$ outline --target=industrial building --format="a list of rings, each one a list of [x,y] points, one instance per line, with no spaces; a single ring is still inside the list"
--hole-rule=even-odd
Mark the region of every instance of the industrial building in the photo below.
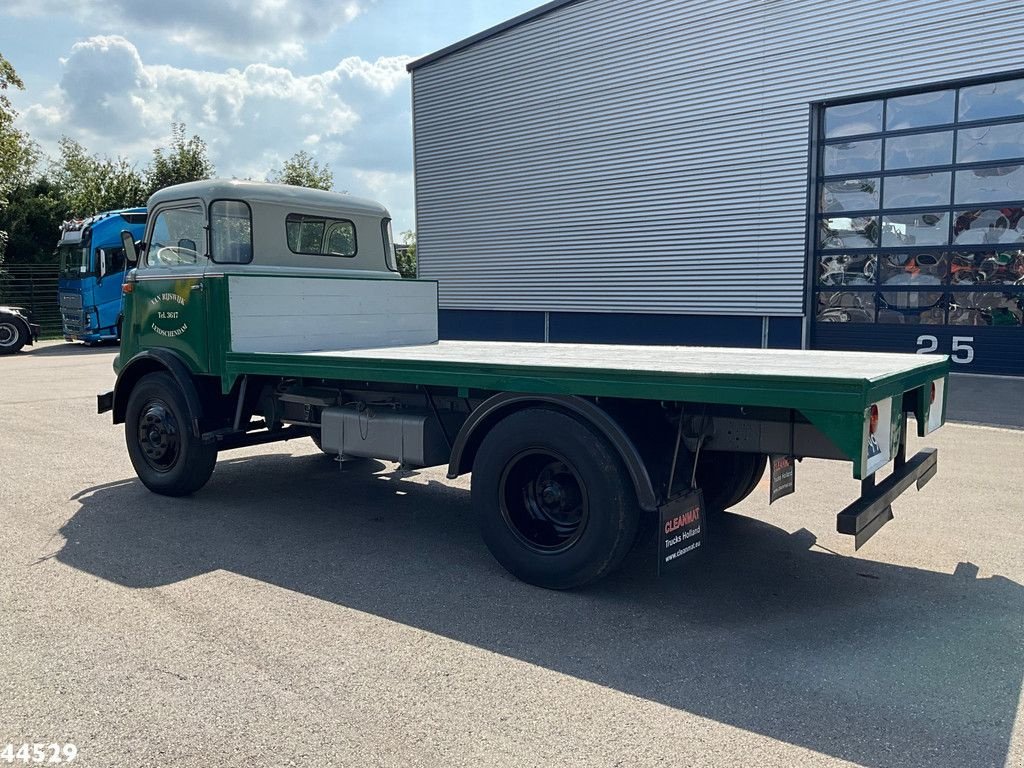
[[[556,0],[412,64],[419,275],[440,280],[441,332],[451,338],[688,344],[946,352],[963,372],[1024,375],[1024,61],[1020,52],[1020,6],[955,0],[720,0]]]

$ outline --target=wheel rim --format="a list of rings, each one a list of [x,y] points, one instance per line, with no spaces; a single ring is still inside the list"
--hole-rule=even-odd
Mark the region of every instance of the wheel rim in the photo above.
[[[500,479],[499,494],[502,516],[509,528],[526,547],[535,552],[549,554],[565,551],[574,545],[582,534],[589,516],[589,501],[585,485],[574,467],[563,456],[548,450],[532,449],[517,454],[506,466]]]
[[[11,323],[0,323],[0,347],[11,347],[15,345],[19,338],[19,333],[17,328]]]
[[[180,453],[180,445],[178,425],[173,413],[164,401],[154,398],[145,404],[139,417],[138,432],[138,442],[145,460],[153,469],[163,472],[173,467]]]

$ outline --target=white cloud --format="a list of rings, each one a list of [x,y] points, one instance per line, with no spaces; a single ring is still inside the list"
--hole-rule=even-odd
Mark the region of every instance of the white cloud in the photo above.
[[[5,0],[5,11],[18,17],[45,16],[52,18],[76,18],[110,31],[127,29],[148,35],[157,35],[166,40],[205,54],[219,56],[242,56],[288,62],[304,55],[306,44],[324,40],[333,32],[358,17],[373,0],[175,0],[171,2],[143,2],[132,0]]]
[[[206,140],[220,177],[261,178],[299,149],[306,149],[335,173],[335,188],[378,199],[393,209],[397,227],[412,227],[411,124],[407,77],[404,68],[409,56],[385,57],[372,62],[350,56],[323,73],[301,76],[283,67],[260,64],[217,72],[145,64],[131,41],[119,36],[97,36],[75,44],[62,63],[60,88],[22,110],[21,123],[52,154],[62,134],[79,140],[91,152],[125,156],[145,166],[154,148],[167,142],[172,122],[185,122],[189,134],[196,133]]]

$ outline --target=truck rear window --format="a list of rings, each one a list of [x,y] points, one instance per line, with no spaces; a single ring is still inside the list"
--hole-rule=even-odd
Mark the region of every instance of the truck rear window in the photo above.
[[[308,255],[323,255],[351,257],[356,255],[357,249],[355,226],[351,221],[299,214],[289,214],[286,219],[286,230],[288,246],[293,253]]]

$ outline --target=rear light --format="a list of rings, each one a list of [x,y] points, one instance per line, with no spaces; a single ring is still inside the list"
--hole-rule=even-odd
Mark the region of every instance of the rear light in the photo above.
[[[930,394],[930,403],[934,404],[936,397],[936,385],[934,381],[931,383]]]
[[[874,435],[877,431],[879,416],[878,405],[872,404],[870,411],[869,434]]]

